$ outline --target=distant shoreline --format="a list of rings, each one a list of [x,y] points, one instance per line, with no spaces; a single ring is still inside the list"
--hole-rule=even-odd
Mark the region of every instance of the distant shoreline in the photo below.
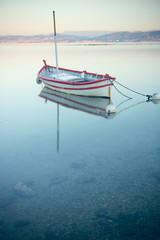
[[[89,42],[85,43],[87,42],[58,42],[58,46],[59,44],[61,45],[68,46],[66,45],[79,46],[100,46],[117,45],[160,45],[160,42],[94,42],[96,43]],[[52,44],[55,42],[19,42],[13,41],[10,41],[6,42],[0,42],[0,45],[5,44]]]
[[[71,34],[63,33],[64,34],[57,33],[57,42],[60,43],[69,43],[96,44],[123,43],[142,43],[140,42],[147,43],[160,42],[160,29],[159,31],[139,32],[129,32],[125,31],[121,32],[114,32],[106,33],[98,36],[96,32],[95,35],[90,36],[85,33],[80,35],[75,33]],[[42,34],[40,35],[25,36],[23,35],[0,35],[0,43],[52,43],[54,42],[54,38],[53,34],[50,34],[46,35]]]

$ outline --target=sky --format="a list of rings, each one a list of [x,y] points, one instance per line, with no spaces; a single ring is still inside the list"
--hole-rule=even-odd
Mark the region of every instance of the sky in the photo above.
[[[58,33],[62,33],[66,31],[139,31],[160,30],[160,0],[0,0],[0,35],[25,35],[48,34],[53,32],[53,22],[52,13],[54,9],[56,13],[56,24]]]

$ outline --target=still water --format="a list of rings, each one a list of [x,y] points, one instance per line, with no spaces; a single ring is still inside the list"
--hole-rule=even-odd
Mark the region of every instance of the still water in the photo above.
[[[147,98],[133,93],[116,84],[120,92],[134,99],[128,100],[113,87],[111,93],[111,101],[117,108],[117,113],[112,116],[107,116],[96,113],[91,114],[89,109],[83,109],[79,110],[77,105],[73,107],[66,102],[62,105],[57,103],[55,99],[41,96],[42,86],[36,84],[36,75],[42,66],[42,59],[46,59],[48,64],[55,65],[54,52],[54,46],[50,44],[0,44],[0,71],[1,75],[0,84],[0,216],[0,239],[5,240],[117,240],[160,240],[160,122],[160,105],[152,102],[147,102]],[[143,94],[152,94],[160,91],[160,44],[142,44],[134,45],[130,44],[94,45],[66,45],[58,44],[59,63],[61,67],[104,74],[108,73],[112,76],[116,77],[117,81]]]

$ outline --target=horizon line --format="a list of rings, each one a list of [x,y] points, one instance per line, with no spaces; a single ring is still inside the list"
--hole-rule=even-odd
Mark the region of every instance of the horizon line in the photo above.
[[[160,29],[154,29],[150,30],[139,30],[131,31],[127,30],[119,31],[115,31],[99,30],[83,30],[85,31],[81,30],[78,31],[74,30],[76,31],[72,30],[67,30],[63,32],[57,32],[57,34],[63,34],[69,32],[84,33],[82,32],[86,33],[89,32],[87,33],[102,32],[114,33],[117,32],[134,32],[132,33],[141,32],[147,32],[160,31]],[[30,36],[45,35],[49,35],[53,34],[54,36],[54,33],[40,33],[38,34],[0,34],[0,36]],[[69,33],[68,35],[70,35]]]

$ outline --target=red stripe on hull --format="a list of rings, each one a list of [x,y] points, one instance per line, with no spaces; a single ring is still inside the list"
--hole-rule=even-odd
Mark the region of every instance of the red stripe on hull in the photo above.
[[[73,83],[68,81],[64,81],[66,82],[59,80],[53,80],[43,77],[40,75],[37,76],[40,78],[43,82],[43,80],[55,83],[63,84],[75,86],[78,85],[88,85],[97,83],[105,81],[109,81],[109,79],[105,79],[95,80],[94,81],[79,83],[81,82],[77,83],[79,82],[75,83]]]
[[[99,88],[103,88],[104,87],[113,85],[113,83],[99,86],[84,88],[70,88],[55,86],[47,83],[43,83],[45,84],[52,87],[60,89],[71,90],[75,91],[78,90],[90,90]]]

